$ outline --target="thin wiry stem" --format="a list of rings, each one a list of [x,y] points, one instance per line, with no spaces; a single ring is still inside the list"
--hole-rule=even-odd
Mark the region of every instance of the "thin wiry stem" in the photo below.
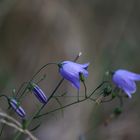
[[[77,101],[79,101],[79,88],[77,91]]]
[[[117,96],[120,102],[120,107],[124,106],[123,105],[123,97],[118,95]]]
[[[65,96],[56,95],[52,97],[64,98],[74,98],[78,96],[66,96]],[[80,97],[86,97],[84,96],[79,96]]]
[[[96,102],[96,99],[94,99],[90,97],[89,99],[94,102]]]
[[[82,52],[79,52],[79,53],[73,61],[76,62],[82,54]]]
[[[102,100],[101,103],[111,102],[114,98],[111,98],[107,100]]]
[[[9,101],[9,99],[6,95],[2,94],[1,96],[0,94],[0,98],[3,97],[8,101]]]
[[[45,68],[49,65],[55,64],[56,65],[58,64],[56,63],[48,63],[46,64],[39,69],[32,77],[30,81],[34,81],[32,80]]]
[[[19,88],[16,94],[16,96],[17,98],[20,91],[21,91],[24,86],[25,85],[29,83],[27,82],[23,82]]]
[[[91,99],[91,96],[101,87],[107,82],[105,81],[101,83],[98,87],[94,89],[92,93],[88,96],[86,96],[88,97],[81,100],[73,102],[69,104],[65,105],[62,107],[57,108],[53,110],[47,112],[36,116],[33,118],[35,119],[39,118],[48,114],[59,110],[70,106],[76,104],[80,103],[88,99]]]
[[[108,81],[103,81],[100,85],[93,90],[93,92],[87,97],[91,97],[95,92],[96,94],[96,91],[102,87],[105,83],[108,83]]]
[[[3,124],[1,129],[0,132],[0,138],[6,125],[4,124]]]
[[[43,116],[54,112],[65,108],[78,103],[85,101],[87,99],[81,99],[83,100],[76,101],[66,105],[62,107],[57,108],[51,111],[49,111],[45,113],[39,115],[35,117],[35,119],[39,118]]]
[[[27,81],[27,85],[19,98],[19,99],[22,98],[22,97],[28,88],[29,85],[34,79],[42,70],[48,66],[53,64],[57,65],[57,63],[48,63],[44,65],[32,76],[32,77],[29,81],[28,83]]]
[[[83,80],[82,84],[83,83],[85,91],[85,98],[87,98],[87,88],[85,82]]]
[[[35,115],[34,119],[39,113],[40,115],[41,110],[48,104],[50,100],[53,96],[62,83],[64,80],[64,78],[62,78],[59,82],[55,89],[54,89],[52,93],[49,97],[47,103],[42,105],[41,107]]]

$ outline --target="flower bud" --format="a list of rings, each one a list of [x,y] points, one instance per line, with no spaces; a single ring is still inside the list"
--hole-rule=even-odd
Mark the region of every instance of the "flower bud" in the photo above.
[[[111,94],[112,90],[113,89],[109,86],[108,86],[104,88],[104,96],[107,96]]]
[[[12,99],[9,99],[9,103],[10,105],[16,112],[20,117],[24,118],[26,114],[24,110],[14,98],[10,98]]]
[[[122,109],[119,107],[118,107],[114,109],[114,112],[115,116],[119,116],[122,112]]]
[[[41,103],[46,104],[48,99],[44,92],[42,90],[38,85],[34,83],[30,83],[30,87],[29,88],[34,94]]]

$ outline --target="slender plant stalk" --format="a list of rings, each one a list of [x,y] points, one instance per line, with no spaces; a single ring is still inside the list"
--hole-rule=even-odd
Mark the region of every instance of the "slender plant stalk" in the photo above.
[[[94,89],[92,93],[87,96],[87,98],[84,98],[84,99],[73,102],[62,107],[60,107],[48,112],[35,116],[34,119],[36,119],[44,116],[49,114],[50,113],[54,112],[59,110],[70,106],[76,104],[80,103],[88,99],[90,99],[93,94],[101,87],[107,82],[105,81],[101,83],[98,87]]]
[[[13,140],[18,140],[20,137],[22,133],[19,131],[18,131],[15,136]]]
[[[83,80],[82,84],[83,83],[85,91],[85,98],[87,98],[87,88],[85,82]]]
[[[30,82],[33,81],[34,78],[45,68],[49,65],[55,64],[56,65],[58,64],[56,63],[48,63],[46,64],[39,69],[32,77],[30,81]]]
[[[34,117],[35,119],[36,117],[36,115],[37,117],[39,113],[40,115],[41,110],[48,104],[50,100],[54,95],[57,90],[60,86],[64,80],[64,78],[62,78],[59,82],[58,84],[52,93],[49,97],[47,103],[42,105],[41,107],[37,112]]]

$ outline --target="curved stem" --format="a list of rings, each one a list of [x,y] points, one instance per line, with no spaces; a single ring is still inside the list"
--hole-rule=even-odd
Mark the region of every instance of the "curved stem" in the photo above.
[[[85,98],[87,98],[87,88],[85,82],[83,80],[82,84],[83,83],[85,90]]]
[[[0,97],[5,97],[7,100],[8,102],[9,100],[8,96],[4,95],[0,95]]]
[[[49,111],[43,114],[41,114],[35,117],[34,119],[36,119],[46,115],[50,113],[52,113],[59,110],[63,109],[72,105],[85,101],[87,98],[85,99],[84,97],[84,99],[77,101],[73,102],[62,107],[57,108],[51,111]]]
[[[53,110],[47,112],[39,115],[39,114],[34,117],[34,119],[36,119],[46,115],[50,113],[52,113],[59,110],[70,106],[76,104],[80,103],[88,99],[91,99],[91,96],[101,87],[107,82],[105,81],[104,81],[96,88],[95,88],[93,92],[88,96],[86,96],[88,97],[81,100],[73,102],[62,107],[57,108]]]
[[[108,81],[103,81],[98,87],[94,89],[92,93],[88,96],[89,98],[100,88],[106,83],[108,83]]]
[[[19,88],[16,94],[16,98],[17,97],[19,93],[22,89],[25,84],[28,84],[28,82],[23,82]]]
[[[18,131],[15,136],[13,140],[18,140],[22,134],[22,132]]]
[[[52,93],[49,97],[47,103],[42,105],[41,107],[35,115],[34,117],[35,119],[37,115],[40,114],[41,110],[48,104],[50,100],[53,96],[62,83],[64,80],[64,78],[62,78],[59,82],[55,89],[54,89]]]
[[[56,65],[58,64],[56,63],[48,63],[46,64],[39,69],[32,77],[30,81],[30,82],[33,81],[34,78],[45,68],[49,65],[55,64]]]
[[[89,99],[94,102],[96,102],[96,99],[94,99],[90,97]]]
[[[120,102],[120,107],[124,106],[123,105],[123,97],[118,95],[117,96]]]
[[[79,88],[77,91],[77,101],[79,101]]]
[[[82,52],[79,52],[79,53],[73,61],[76,62],[82,54]]]
[[[1,137],[4,129],[6,125],[4,124],[3,124],[1,129],[0,132],[0,137]]]
[[[102,100],[101,103],[111,102],[114,98],[111,98],[107,100]]]
[[[19,98],[19,100],[20,100],[28,88],[29,85],[31,81],[32,82],[35,77],[45,68],[50,65],[55,64],[57,65],[57,63],[48,63],[44,65],[32,76],[32,77],[29,81],[28,83],[27,81],[27,85]]]

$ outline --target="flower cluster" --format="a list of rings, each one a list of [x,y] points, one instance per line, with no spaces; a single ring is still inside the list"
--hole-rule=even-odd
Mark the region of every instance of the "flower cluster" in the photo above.
[[[82,74],[84,78],[87,77],[88,77],[88,73],[87,69],[89,65],[89,63],[84,64],[80,64],[73,62],[69,61],[65,61],[59,64],[59,71],[60,73],[63,77],[64,78],[69,81],[78,89],[80,88],[80,81],[82,81],[80,74]],[[136,92],[136,86],[135,81],[140,81],[140,74],[137,74],[126,70],[120,69],[113,72],[112,79],[113,82],[116,86],[117,87],[122,90],[127,94],[130,99],[132,97],[131,93],[132,94]]]
[[[41,103],[46,104],[48,100],[47,96],[45,94],[42,90],[37,84],[33,83],[29,83],[28,89],[34,93],[34,94]],[[24,110],[20,105],[20,104],[16,99],[12,98],[8,98],[9,103],[10,105],[16,112],[21,118],[25,118],[26,114]]]
[[[106,85],[99,96],[99,97],[96,98],[100,103],[100,99],[105,98],[111,95],[113,100],[115,96],[113,94],[115,90],[124,92],[129,98],[131,98],[133,93],[137,92],[136,91],[136,85],[135,81],[140,81],[140,74],[137,74],[123,69],[119,69],[111,73],[111,80],[108,85]],[[91,98],[92,94],[97,90],[94,91],[88,96],[86,92],[85,78],[89,77],[88,76],[88,71],[89,63],[80,64],[72,61],[64,61],[58,64],[57,64],[59,72],[63,79],[65,79],[71,83],[78,91],[78,101],[76,102],[79,102],[79,93],[80,85],[81,81],[84,85],[85,89],[85,99],[89,98],[95,101],[96,100]],[[26,88],[35,95],[39,102],[43,104],[43,106],[41,109],[49,102],[50,98],[52,98],[56,91],[59,86],[60,86],[61,82],[61,81],[49,97],[47,97],[43,90],[39,87],[40,86],[31,80],[28,84]],[[10,106],[12,107],[21,118],[25,118],[26,114],[24,110],[20,105],[18,101],[20,101],[15,99],[17,98],[8,98]],[[48,65],[44,65],[39,71],[39,73],[41,69],[46,68],[44,67]],[[55,63],[51,63],[49,64],[53,64]],[[98,89],[100,86],[96,88]],[[113,82],[113,87],[112,85]],[[114,87],[115,84],[115,89]]]

